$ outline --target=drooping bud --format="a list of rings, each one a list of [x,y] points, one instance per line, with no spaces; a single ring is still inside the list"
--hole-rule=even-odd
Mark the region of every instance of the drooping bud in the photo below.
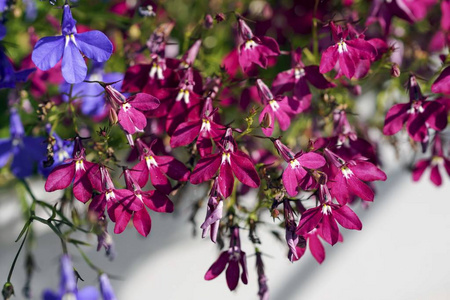
[[[9,300],[14,294],[14,288],[11,282],[6,282],[3,287],[2,292],[2,293],[4,300]]]
[[[213,24],[213,19],[211,15],[209,14],[207,14],[204,19],[204,27],[208,29],[212,28]]]
[[[392,77],[399,77],[401,73],[399,66],[397,63],[393,63],[391,66],[391,72],[390,72]]]

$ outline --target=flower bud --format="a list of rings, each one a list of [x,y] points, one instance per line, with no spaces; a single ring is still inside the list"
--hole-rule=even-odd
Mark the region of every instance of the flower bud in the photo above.
[[[10,282],[6,282],[3,287],[2,292],[2,293],[4,300],[6,300],[10,299],[13,294],[14,296],[14,290],[13,286]]]
[[[393,63],[391,67],[391,76],[394,77],[399,77],[401,73],[399,66],[397,63]]]
[[[225,15],[223,13],[219,13],[217,14],[216,14],[214,18],[215,18],[215,20],[219,23],[225,20]]]
[[[109,114],[109,120],[111,125],[113,125],[117,123],[118,121],[118,117],[116,112],[115,109],[111,108],[110,107]]]
[[[266,128],[270,127],[271,123],[270,116],[268,113],[265,113],[263,118],[260,124],[260,125],[262,128]]]
[[[213,19],[211,15],[209,14],[208,14],[205,16],[204,23],[205,28],[209,29],[212,28],[213,24]]]

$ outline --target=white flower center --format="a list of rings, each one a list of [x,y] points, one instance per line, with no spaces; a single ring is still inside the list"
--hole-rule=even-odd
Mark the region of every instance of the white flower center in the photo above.
[[[298,168],[296,167],[300,167],[300,164],[298,160],[296,159],[294,159],[290,161],[290,164],[293,169]]]
[[[343,175],[346,179],[351,178],[349,177],[353,176],[353,173],[348,167],[344,166],[342,168],[341,166],[341,171]]]
[[[344,52],[347,52],[348,50],[346,44],[342,39],[341,42],[338,43],[338,51],[340,54]]]
[[[330,206],[326,204],[324,204],[322,208],[322,214],[326,215],[331,214],[332,211]]]
[[[108,191],[105,193],[105,197],[108,202],[110,199],[115,199],[115,193],[111,190],[112,191]]]
[[[280,106],[277,101],[273,100],[270,100],[269,103],[273,111],[277,111],[280,107]]]
[[[439,156],[433,156],[431,161],[431,165],[434,166],[439,165],[443,165],[444,161],[444,158]]]
[[[299,79],[304,76],[305,76],[305,72],[303,68],[296,68],[294,69],[295,79],[299,80],[297,79]]]
[[[85,167],[84,166],[83,160],[77,160],[76,163],[76,172],[81,170],[85,171]]]
[[[158,165],[154,158],[152,157],[154,156],[145,156],[146,163],[148,168],[150,169],[152,166],[157,167]]]
[[[251,49],[251,50],[255,47],[259,45],[254,41],[252,40],[247,40],[245,43],[245,45],[244,49],[247,50]]]
[[[202,125],[200,131],[204,131],[209,132],[211,129],[211,125],[209,120],[205,119],[202,120]]]
[[[220,163],[224,164],[226,162],[230,164],[230,153],[223,153],[222,158],[222,162]]]
[[[122,106],[122,107],[125,113],[126,112],[131,108],[131,105],[128,103],[124,103]]]

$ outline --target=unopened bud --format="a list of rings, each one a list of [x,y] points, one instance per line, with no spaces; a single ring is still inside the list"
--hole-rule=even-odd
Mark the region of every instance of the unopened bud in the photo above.
[[[2,293],[4,300],[6,300],[10,299],[13,294],[14,296],[14,290],[13,286],[10,282],[6,282],[3,287],[2,292]]]
[[[205,28],[209,29],[212,28],[213,24],[213,19],[211,15],[209,14],[208,14],[205,16],[204,23]]]
[[[112,108],[110,108],[109,113],[109,120],[111,125],[115,125],[118,121],[118,117],[116,111]]]
[[[395,77],[399,77],[401,73],[399,66],[397,63],[393,63],[391,67],[391,76]]]
[[[260,124],[260,125],[262,128],[266,128],[270,127],[271,123],[270,116],[268,113],[266,113],[263,118]]]
[[[271,215],[273,219],[279,218],[279,214],[280,214],[279,210],[275,208],[275,210],[274,208],[271,212]]]
[[[215,15],[215,20],[219,23],[225,20],[225,15],[223,13],[219,13]]]

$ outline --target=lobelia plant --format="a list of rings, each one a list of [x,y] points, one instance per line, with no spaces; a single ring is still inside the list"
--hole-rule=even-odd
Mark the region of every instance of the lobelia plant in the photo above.
[[[44,290],[42,299],[117,299],[110,280],[116,278],[106,273],[90,259],[81,247],[92,234],[97,237],[97,252],[103,247],[111,260],[115,257],[114,234],[127,234],[131,223],[140,235],[156,243],[151,234],[153,213],[176,213],[181,201],[189,203],[192,224],[201,219],[202,238],[208,237],[222,251],[203,277],[209,281],[225,273],[226,283],[231,292],[251,279],[258,283],[257,298],[269,300],[271,271],[263,264],[276,241],[260,238],[258,232],[265,230],[277,234],[289,261],[294,262],[305,256],[308,249],[320,265],[325,259],[324,241],[331,245],[344,241],[339,227],[360,231],[364,227],[356,212],[377,200],[373,182],[389,179],[381,166],[379,143],[399,151],[399,142],[408,139],[412,150],[424,156],[409,158],[413,180],[418,182],[429,168],[431,183],[441,187],[450,170],[448,123],[450,108],[450,58],[448,51],[450,36],[450,4],[449,0],[387,1],[289,1],[273,2],[245,0],[193,5],[194,1],[155,2],[151,1],[53,1],[0,2],[0,91],[3,101],[0,112],[4,122],[0,122],[0,186],[15,185],[31,198],[21,202],[25,223],[17,239],[21,243],[2,291],[4,298],[9,299],[14,293],[13,271],[22,248],[31,258],[35,245],[34,222],[45,224],[61,241],[61,283],[58,291]],[[78,288],[77,281],[82,276],[73,268],[71,258],[78,254],[98,274],[99,290],[93,287]],[[358,116],[357,100],[376,94],[376,107],[366,120]],[[60,191],[56,202],[37,198],[30,187],[30,182],[38,182],[46,192]],[[28,258],[24,297],[30,298],[30,281],[35,268]],[[187,186],[206,192],[198,201],[189,196]],[[191,5],[188,16],[178,12],[177,5]],[[249,240],[241,243],[240,234],[248,231]],[[403,86],[407,86],[409,101],[399,95],[405,94]],[[254,258],[256,271],[246,267]],[[390,137],[376,139],[377,133]],[[173,217],[184,217],[183,211]]]

